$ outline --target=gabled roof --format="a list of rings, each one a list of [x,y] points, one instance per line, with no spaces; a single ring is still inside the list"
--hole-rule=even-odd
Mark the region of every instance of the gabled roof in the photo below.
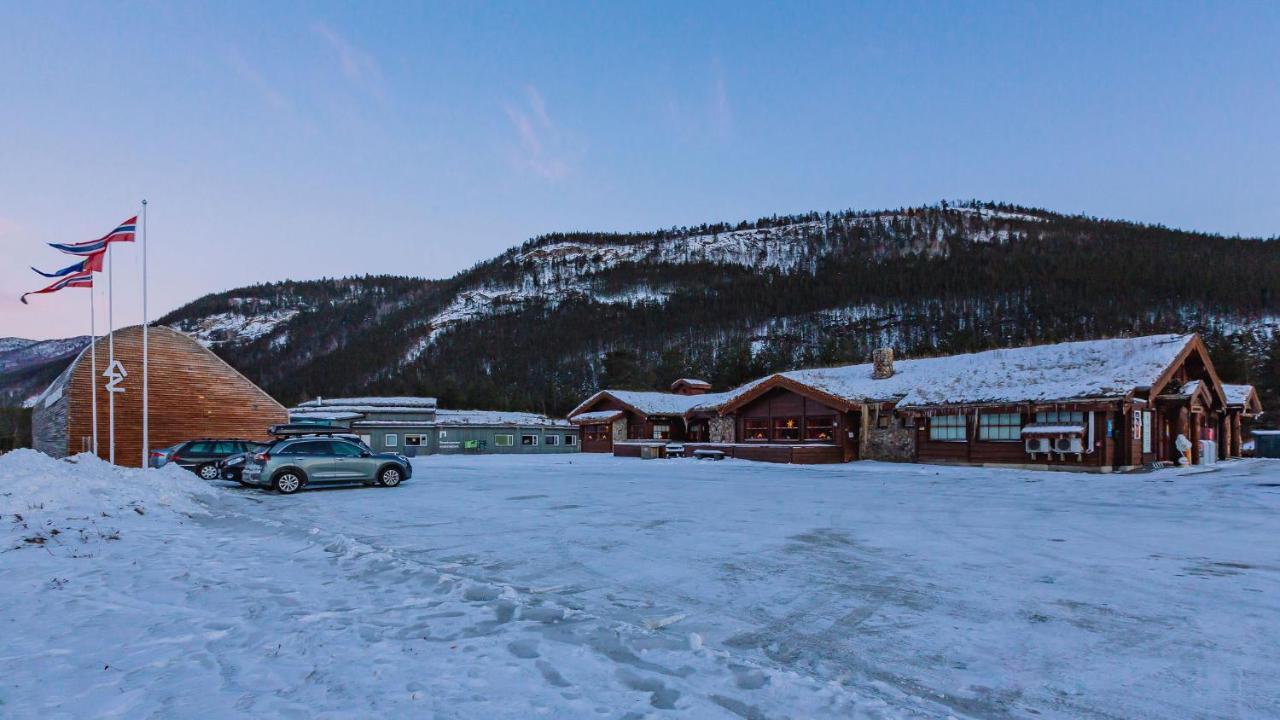
[[[437,399],[430,397],[396,396],[368,396],[366,397],[331,398],[318,398],[300,403],[297,408],[328,408],[357,406],[375,408],[412,408],[418,410],[436,408]]]
[[[618,418],[624,414],[622,410],[602,410],[600,411],[586,412],[580,413],[570,418],[570,423],[581,424],[591,424],[608,422]]]
[[[893,402],[904,408],[950,405],[969,405],[1123,398],[1143,388],[1157,393],[1167,381],[1174,367],[1195,347],[1203,348],[1196,335],[1156,335],[1143,337],[1076,342],[1003,349],[944,357],[896,361],[892,377],[874,380],[871,363],[779,373],[733,393],[721,408],[722,413],[737,408],[775,386],[803,389],[848,406],[875,401]]]
[[[1262,407],[1255,386],[1246,384],[1224,384],[1223,388],[1226,399],[1226,406],[1234,408],[1240,408],[1252,413],[1258,413],[1262,411]]]
[[[680,378],[673,382],[670,387],[673,390],[681,386],[685,386],[693,388],[707,389],[708,390],[712,387],[711,383],[704,380],[692,378]]]
[[[592,409],[595,404],[606,398],[611,398],[631,411],[648,416],[684,416],[696,412],[715,412],[727,399],[762,381],[756,380],[732,391],[721,393],[708,393],[696,395],[684,395],[673,393],[646,391],[614,390],[608,389],[599,391],[568,413],[570,419]]]

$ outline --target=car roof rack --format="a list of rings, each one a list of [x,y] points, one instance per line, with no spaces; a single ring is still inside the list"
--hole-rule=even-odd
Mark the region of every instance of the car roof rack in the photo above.
[[[329,425],[299,423],[279,424],[270,426],[269,433],[279,439],[312,435],[329,436],[341,434],[353,434],[350,429],[339,425]]]

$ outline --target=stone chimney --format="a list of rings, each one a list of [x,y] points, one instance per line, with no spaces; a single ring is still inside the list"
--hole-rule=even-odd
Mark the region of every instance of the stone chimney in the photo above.
[[[885,379],[891,377],[894,373],[894,358],[893,349],[888,347],[883,347],[873,350],[872,355],[873,370],[872,375],[873,379]]]

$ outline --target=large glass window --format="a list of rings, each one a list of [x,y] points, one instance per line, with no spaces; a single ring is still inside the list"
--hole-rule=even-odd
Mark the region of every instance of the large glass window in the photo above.
[[[564,446],[572,446],[576,445],[577,441],[577,437],[571,434],[565,434],[564,437]]]
[[[559,442],[559,435],[545,435],[543,438],[543,444],[547,446],[557,446]]]
[[[514,435],[510,434],[496,434],[495,439],[495,447],[511,447],[514,443]]]
[[[658,439],[665,440],[670,438],[670,426],[666,424],[655,424],[653,427],[653,439],[657,440]]]
[[[769,423],[768,419],[759,418],[755,419],[746,419],[743,421],[744,425],[744,439],[750,441],[767,441],[769,438]]]
[[[1036,422],[1042,424],[1082,425],[1084,422],[1084,412],[1076,411],[1067,411],[1056,410],[1052,411],[1040,411],[1036,413]]]
[[[966,418],[962,415],[943,415],[931,417],[929,421],[929,432],[930,440],[952,442],[966,440],[965,424]]]
[[[986,441],[1013,441],[1020,440],[1022,423],[1020,413],[981,413],[979,419],[979,428],[978,439]]]
[[[521,444],[524,446],[538,446],[538,435],[521,435]]]
[[[801,421],[799,417],[781,417],[774,419],[774,430],[773,439],[780,441],[798,441],[800,438],[801,426]]]
[[[425,444],[425,436],[421,435],[405,435],[405,447],[419,447]]]
[[[811,441],[828,442],[834,440],[835,436],[835,417],[807,417],[805,420],[805,439]]]

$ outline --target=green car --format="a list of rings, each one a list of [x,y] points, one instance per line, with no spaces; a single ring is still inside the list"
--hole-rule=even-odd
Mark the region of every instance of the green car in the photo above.
[[[248,459],[241,474],[242,484],[274,489],[283,494],[292,494],[308,485],[337,484],[373,484],[385,487],[395,487],[412,476],[412,467],[407,457],[394,453],[374,453],[352,442],[338,438],[313,436],[280,440]]]

